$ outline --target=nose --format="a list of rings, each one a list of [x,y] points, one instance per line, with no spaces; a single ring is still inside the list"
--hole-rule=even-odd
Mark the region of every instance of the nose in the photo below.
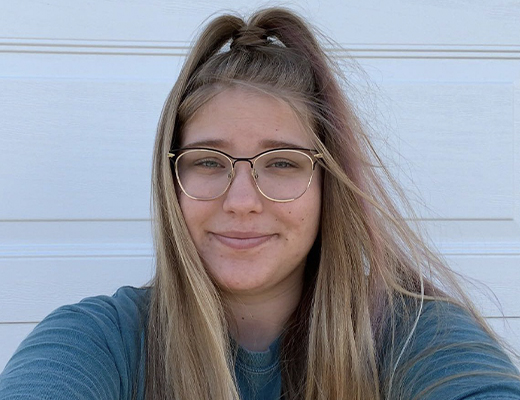
[[[263,210],[263,197],[257,188],[252,176],[252,171],[251,164],[246,162],[235,164],[234,176],[230,185],[225,195],[223,206],[224,211],[239,214],[258,213]]]

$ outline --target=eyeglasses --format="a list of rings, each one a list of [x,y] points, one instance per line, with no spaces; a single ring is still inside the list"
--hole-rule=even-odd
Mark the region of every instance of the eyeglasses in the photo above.
[[[310,185],[317,161],[323,155],[312,149],[288,148],[267,150],[249,158],[235,158],[219,150],[204,148],[186,148],[171,151],[168,156],[174,163],[177,180],[182,191],[190,198],[197,200],[213,200],[223,195],[229,187],[235,175],[235,164],[241,161],[248,162],[251,167],[251,175],[260,193],[268,199],[277,202],[289,202],[297,199],[303,195]]]

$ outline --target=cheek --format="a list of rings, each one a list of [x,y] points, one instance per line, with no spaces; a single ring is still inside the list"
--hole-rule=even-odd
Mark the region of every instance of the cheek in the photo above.
[[[214,225],[214,217],[218,212],[219,203],[216,201],[199,201],[188,198],[182,192],[179,198],[179,204],[189,233],[199,250],[205,239],[205,233],[207,228]]]
[[[193,239],[196,237],[197,227],[199,224],[198,220],[198,216],[200,216],[200,212],[198,212],[196,204],[193,204],[193,201],[185,196],[181,192],[178,196],[179,203],[182,213],[190,234]]]
[[[313,177],[313,180],[309,189],[309,197],[308,206],[306,210],[306,216],[309,220],[309,224],[316,226],[316,230],[320,224],[321,216],[322,192],[322,177],[321,172],[322,171],[318,170]]]
[[[313,206],[308,209],[305,217],[307,229],[311,232],[313,236],[312,241],[313,243],[320,229],[321,221],[321,190],[317,190],[314,196]]]
[[[313,196],[309,198],[305,206],[291,211],[291,223],[293,228],[294,238],[297,241],[306,243],[307,245],[314,242],[319,230],[321,217],[321,209],[320,192],[313,193]]]
[[[318,233],[320,226],[320,212],[319,208],[317,209],[310,210],[308,214],[302,219],[302,223],[305,227],[307,234],[313,244]]]

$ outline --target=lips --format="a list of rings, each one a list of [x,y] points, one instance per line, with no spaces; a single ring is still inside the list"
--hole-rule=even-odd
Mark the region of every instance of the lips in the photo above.
[[[230,248],[238,250],[245,250],[254,248],[263,244],[275,237],[277,235],[271,234],[265,234],[253,232],[225,232],[221,233],[212,233],[213,236],[221,243]]]

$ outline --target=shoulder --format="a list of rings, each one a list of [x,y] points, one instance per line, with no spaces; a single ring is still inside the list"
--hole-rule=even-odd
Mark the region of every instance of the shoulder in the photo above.
[[[132,355],[141,340],[140,336],[146,327],[149,299],[149,289],[142,289],[130,287],[121,287],[113,296],[99,296],[86,298],[76,304],[62,306],[47,316],[35,329],[31,335],[36,335],[41,331],[53,330],[60,335],[69,335],[71,340],[83,338],[97,338],[105,341],[106,345],[113,351],[118,347]],[[77,337],[74,332],[82,332]]]
[[[122,287],[112,296],[100,296],[87,298],[76,304],[63,306],[54,311],[45,318],[21,344],[0,376],[0,397],[4,399],[17,398],[15,393],[24,393],[28,398],[42,396],[55,399],[75,398],[88,399],[103,399],[126,398],[132,391],[138,379],[138,370],[142,366],[144,354],[144,339],[150,290],[127,287]]]
[[[461,306],[444,301],[426,301],[423,306],[417,325],[415,336],[415,341],[422,345],[426,345],[430,342],[437,345],[452,343],[459,343],[472,342],[480,344],[486,348],[490,346],[497,349],[501,349],[499,344],[487,330],[470,312]]]
[[[467,310],[460,306],[443,301],[425,301],[417,320],[414,315],[397,321],[392,350],[385,353],[393,361],[387,364],[387,376],[393,376],[392,388],[393,394],[392,398],[427,399],[520,399],[520,380],[518,371],[496,338]]]
[[[120,288],[111,296],[103,296],[89,297],[82,300],[79,303],[60,307],[48,316],[47,319],[51,319],[56,315],[70,315],[79,314],[85,317],[93,323],[102,327],[105,325],[114,326],[121,328],[141,329],[147,318],[148,307],[150,294],[150,289],[137,288],[126,286]]]

